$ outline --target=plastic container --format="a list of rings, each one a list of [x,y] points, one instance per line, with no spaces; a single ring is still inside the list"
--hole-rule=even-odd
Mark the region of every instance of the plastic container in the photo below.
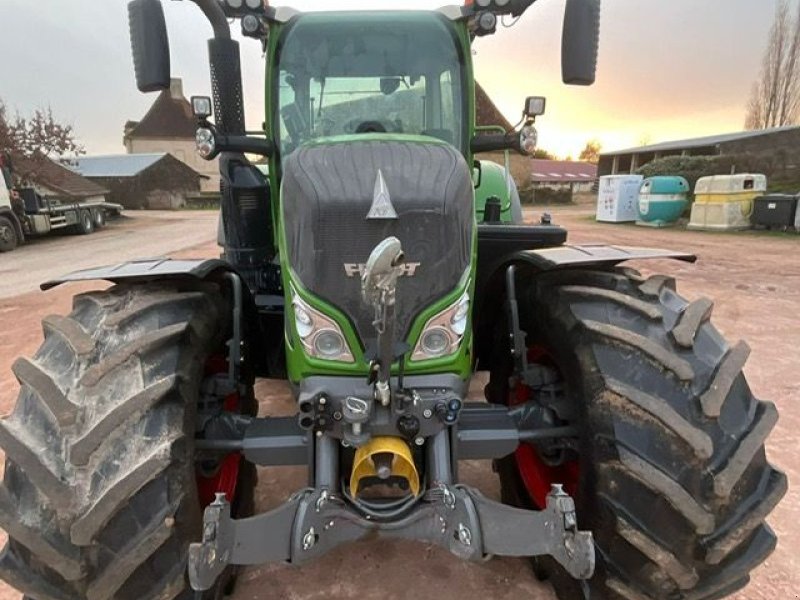
[[[642,175],[608,175],[599,178],[599,187],[596,220],[606,222],[632,222],[638,219],[638,201],[639,189],[643,180]]]
[[[800,194],[799,196],[794,221],[794,227],[796,231],[800,232]]]
[[[753,199],[766,193],[767,183],[766,175],[761,174],[737,174],[733,175],[721,175],[699,178],[695,188],[695,199],[688,228],[703,230],[737,230],[746,229],[751,226],[750,218],[753,211]]]
[[[793,195],[781,194],[770,194],[758,197],[754,201],[754,208],[752,218],[752,224],[756,227],[760,227],[786,229],[794,227],[797,210],[797,197]]]
[[[658,176],[645,179],[642,184],[639,192],[637,225],[655,227],[664,227],[672,224],[679,219],[688,203],[689,184],[685,178],[678,176]]]

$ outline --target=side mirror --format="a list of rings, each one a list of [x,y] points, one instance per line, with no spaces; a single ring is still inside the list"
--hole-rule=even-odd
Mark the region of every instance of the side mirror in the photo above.
[[[142,92],[162,91],[170,87],[171,72],[169,42],[164,12],[160,0],[134,0],[128,4],[130,33],[136,80],[138,89]]]
[[[574,85],[592,85],[595,80],[599,43],[601,0],[567,0],[564,20],[562,42],[562,78],[564,83]]]
[[[525,106],[523,113],[525,117],[531,119],[544,114],[546,106],[546,98],[535,96],[533,97],[528,97],[525,102]]]

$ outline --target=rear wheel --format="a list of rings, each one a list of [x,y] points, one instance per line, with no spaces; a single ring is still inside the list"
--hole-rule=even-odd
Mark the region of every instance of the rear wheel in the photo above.
[[[106,218],[105,211],[101,209],[93,209],[92,214],[94,225],[95,230],[102,229],[106,224]]]
[[[9,252],[14,250],[18,246],[19,241],[16,229],[14,225],[10,219],[0,215],[0,252]]]
[[[143,285],[118,285],[108,291],[76,296],[73,311],[68,317],[49,317],[44,320],[45,342],[32,360],[20,359],[13,366],[22,388],[14,413],[0,424],[0,445],[6,453],[5,479],[0,487],[0,524],[10,538],[0,558],[0,576],[29,597],[41,600],[136,600],[171,598],[194,600],[185,577],[189,543],[201,540],[202,510],[198,488],[227,491],[239,516],[250,514],[255,476],[251,465],[236,461],[198,469],[193,448],[201,381],[207,373],[209,359],[224,348],[230,317],[229,303],[215,284],[156,283]],[[221,599],[231,571],[203,599]],[[242,399],[237,409],[252,413],[252,398]]]
[[[91,211],[87,209],[80,209],[78,216],[78,222],[74,227],[75,234],[86,235],[93,233],[95,229],[95,221]]]
[[[538,276],[519,297],[532,362],[550,363],[559,374],[567,399],[571,401],[580,434],[558,465],[551,452],[527,445],[498,463],[504,501],[528,507],[542,506],[542,491],[552,483],[564,483],[575,496],[580,528],[594,532],[598,567],[590,585],[592,599],[676,599],[709,600],[729,595],[749,582],[749,572],[764,560],[775,547],[775,536],[764,520],[788,489],[785,476],[767,463],[763,443],[777,420],[775,405],[755,400],[741,371],[749,350],[743,341],[731,348],[709,322],[712,305],[706,298],[688,303],[675,293],[673,280],[659,276],[645,280],[632,270],[562,272]],[[509,388],[510,364],[496,366],[487,392],[492,401],[512,401],[521,396],[535,398],[539,390]],[[537,561],[539,576],[544,564],[561,599],[584,599],[579,586],[550,561]]]

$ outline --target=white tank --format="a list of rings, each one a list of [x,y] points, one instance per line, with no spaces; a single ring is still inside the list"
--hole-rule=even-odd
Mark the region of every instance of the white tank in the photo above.
[[[606,222],[632,222],[638,219],[638,208],[639,190],[644,177],[640,175],[607,175],[599,178],[599,187],[596,220]]]

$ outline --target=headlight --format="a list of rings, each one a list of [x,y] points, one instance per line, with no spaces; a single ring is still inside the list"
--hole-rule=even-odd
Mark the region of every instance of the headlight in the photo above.
[[[354,358],[348,347],[341,329],[333,320],[312,308],[299,297],[293,289],[292,294],[292,306],[296,331],[305,350],[311,356],[320,359],[350,363],[354,362]]]
[[[452,345],[452,339],[449,333],[445,328],[439,327],[434,327],[424,332],[420,339],[420,347],[424,354],[429,357],[435,357],[445,355]]]
[[[198,154],[203,158],[207,160],[214,157],[216,153],[215,137],[213,131],[207,128],[199,128],[196,133],[196,146]]]
[[[331,330],[322,330],[314,337],[314,347],[318,355],[327,359],[335,360],[343,354],[345,347],[345,341],[342,335],[335,331]]]
[[[527,155],[532,156],[535,152],[538,141],[538,133],[533,125],[525,125],[521,130],[519,139],[520,149]]]
[[[425,325],[412,355],[412,361],[426,360],[451,355],[457,351],[466,331],[470,312],[470,301],[468,290],[452,305],[429,320]]]

